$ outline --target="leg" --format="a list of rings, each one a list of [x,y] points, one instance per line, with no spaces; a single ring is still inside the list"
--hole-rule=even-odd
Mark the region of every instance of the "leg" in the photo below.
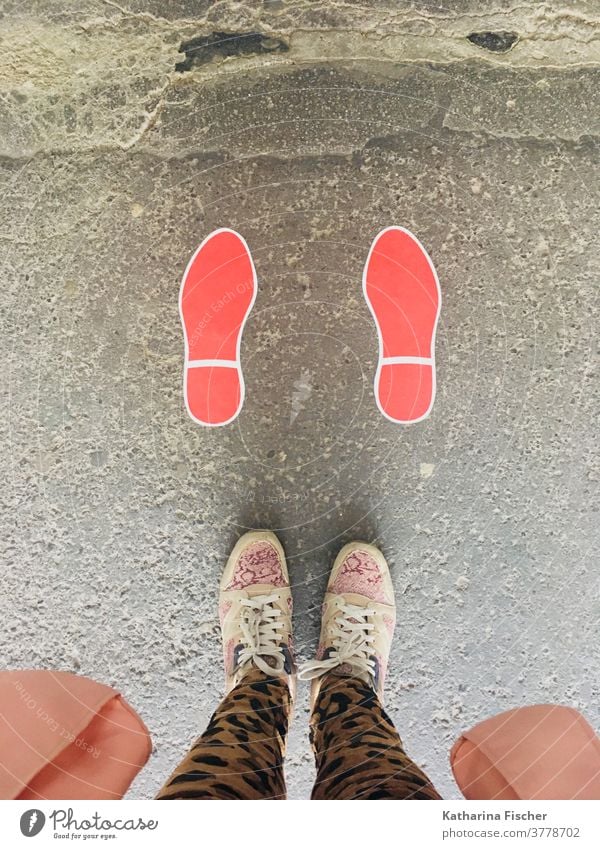
[[[273,678],[256,669],[252,669],[221,703],[203,735],[199,738],[158,794],[157,799],[262,799],[285,798],[285,785],[283,763],[291,703],[289,687],[283,678]]]
[[[395,600],[390,573],[383,554],[369,543],[353,542],[343,547],[333,565],[323,605],[321,635],[316,659],[304,665],[298,677],[312,680],[311,740],[315,754],[318,775],[313,792],[313,799],[436,799],[440,797],[427,777],[405,754],[400,737],[382,706],[385,679],[395,621]]]
[[[317,776],[312,795],[313,799],[435,799],[441,798],[427,777],[406,754],[399,735],[373,689],[358,678],[340,676],[330,673],[322,680],[317,700],[311,718],[311,742],[315,753]]]
[[[295,688],[295,668],[291,629],[292,600],[284,551],[277,537],[269,531],[254,531],[241,536],[230,555],[221,580],[219,610],[223,642],[226,688],[227,694],[212,718],[206,731],[197,741],[158,794],[158,799],[248,799],[285,798],[283,761],[288,725]]]

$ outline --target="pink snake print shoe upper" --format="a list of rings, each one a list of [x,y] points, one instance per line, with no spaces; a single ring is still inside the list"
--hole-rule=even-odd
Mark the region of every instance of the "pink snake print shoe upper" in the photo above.
[[[336,594],[353,593],[362,595],[382,604],[394,604],[393,594],[384,582],[384,575],[381,567],[371,555],[365,550],[355,549],[346,556],[327,591]]]
[[[232,578],[226,588],[228,590],[241,590],[255,584],[267,584],[277,587],[283,586],[287,583],[282,570],[282,565],[278,554],[274,547],[267,541],[258,541],[249,545],[241,554],[235,567]]]

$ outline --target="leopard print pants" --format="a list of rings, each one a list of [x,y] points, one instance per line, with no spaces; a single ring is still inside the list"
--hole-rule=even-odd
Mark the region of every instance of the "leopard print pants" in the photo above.
[[[206,731],[196,742],[159,792],[157,799],[285,799],[286,793],[283,764],[291,705],[288,687],[282,679],[272,679],[254,668],[225,698],[211,719]],[[439,795],[427,777],[405,754],[400,737],[373,690],[359,679],[330,674],[323,679],[318,699],[310,720],[310,735],[316,761],[317,775],[312,794],[312,799],[440,799]]]

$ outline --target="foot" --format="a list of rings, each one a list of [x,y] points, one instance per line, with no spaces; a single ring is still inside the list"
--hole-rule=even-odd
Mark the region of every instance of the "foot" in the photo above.
[[[316,701],[322,676],[329,673],[358,677],[374,689],[379,698],[383,700],[384,683],[395,622],[395,604],[393,588],[388,566],[382,553],[372,545],[362,542],[352,542],[342,548],[335,561],[330,576],[322,610],[322,624],[320,641],[316,659],[303,665],[298,677],[303,680],[313,680],[312,703]]]
[[[257,668],[269,675],[281,677],[287,681],[293,698],[295,694],[295,671],[291,627],[292,600],[284,551],[277,537],[269,530],[247,532],[237,542],[228,560],[221,581],[219,612],[222,631],[227,694],[238,684],[250,668]]]

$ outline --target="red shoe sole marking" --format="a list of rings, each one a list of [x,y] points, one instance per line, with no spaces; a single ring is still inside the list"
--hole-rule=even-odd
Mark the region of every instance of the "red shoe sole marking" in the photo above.
[[[435,361],[435,335],[441,307],[441,291],[436,271],[430,258],[418,239],[404,228],[393,226],[381,231],[372,244],[363,272],[363,291],[377,328],[379,343],[379,357],[374,386],[376,400],[381,413],[393,422],[407,424],[421,421],[429,415],[434,403],[436,388]]]
[[[179,309],[183,328],[185,348],[183,387],[186,408],[191,418],[203,426],[219,426],[228,424],[236,418],[243,405],[245,389],[240,359],[240,347],[243,328],[256,298],[257,284],[255,269],[246,241],[233,230],[222,228],[211,233],[194,253],[183,275],[179,298]]]

